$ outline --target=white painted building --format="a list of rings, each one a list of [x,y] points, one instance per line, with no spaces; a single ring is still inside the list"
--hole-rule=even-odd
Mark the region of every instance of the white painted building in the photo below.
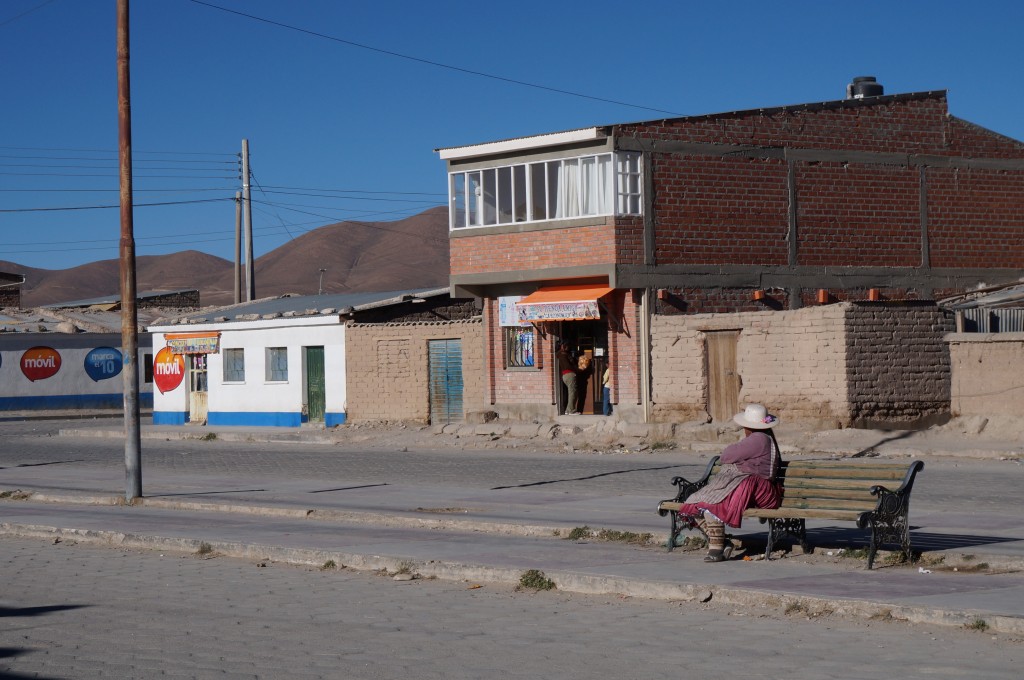
[[[154,366],[153,424],[183,424],[187,422],[205,422],[212,425],[274,426],[296,427],[305,422],[323,422],[327,427],[344,423],[346,404],[345,347],[345,327],[338,314],[314,316],[152,327]]]

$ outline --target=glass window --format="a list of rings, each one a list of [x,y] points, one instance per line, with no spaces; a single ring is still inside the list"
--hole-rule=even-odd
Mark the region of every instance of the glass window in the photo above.
[[[153,381],[153,354],[144,354],[144,384],[151,384]]]
[[[224,362],[223,364],[224,382],[244,382],[245,378],[244,353],[244,349],[224,349]]]
[[[462,173],[451,173],[449,184],[452,229],[468,227],[619,214],[642,214],[641,154],[620,152],[592,155],[526,164],[514,164]]]
[[[272,382],[288,381],[288,371],[287,348],[281,347],[267,348],[266,353],[266,380]]]
[[[533,327],[503,327],[505,351],[505,368],[518,367],[535,367],[535,333]]]

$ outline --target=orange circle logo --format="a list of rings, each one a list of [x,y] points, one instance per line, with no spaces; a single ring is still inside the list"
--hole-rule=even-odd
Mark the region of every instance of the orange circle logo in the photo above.
[[[43,380],[53,376],[60,370],[61,364],[60,354],[54,348],[38,346],[25,351],[21,359],[21,371],[31,381]]]
[[[154,358],[153,371],[153,377],[154,383],[161,393],[172,391],[182,383],[185,371],[185,363],[183,355],[175,354],[169,347],[165,347],[158,351]]]

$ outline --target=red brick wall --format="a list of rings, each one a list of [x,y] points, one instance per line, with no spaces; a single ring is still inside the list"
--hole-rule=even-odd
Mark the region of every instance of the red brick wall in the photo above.
[[[786,264],[788,251],[786,242],[788,199],[785,163],[774,160],[657,154],[653,161],[656,213],[656,264]]]
[[[918,169],[911,167],[834,163],[798,164],[796,170],[798,217],[798,238],[797,261],[800,265],[819,266],[872,266],[915,267],[921,264],[920,194]]]
[[[614,224],[596,226],[566,227],[516,233],[475,235],[471,237],[452,238],[450,248],[450,270],[452,276],[483,273],[541,269],[557,267],[612,263],[616,261]]]

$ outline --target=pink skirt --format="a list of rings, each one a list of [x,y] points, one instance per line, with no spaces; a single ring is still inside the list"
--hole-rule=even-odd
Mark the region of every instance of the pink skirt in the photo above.
[[[678,513],[682,515],[700,516],[702,510],[706,510],[731,527],[737,528],[741,527],[742,514],[745,509],[752,507],[770,509],[778,508],[781,504],[783,496],[780,486],[757,475],[750,475],[743,479],[728,497],[721,502],[712,504],[701,502],[694,504],[683,503]]]

